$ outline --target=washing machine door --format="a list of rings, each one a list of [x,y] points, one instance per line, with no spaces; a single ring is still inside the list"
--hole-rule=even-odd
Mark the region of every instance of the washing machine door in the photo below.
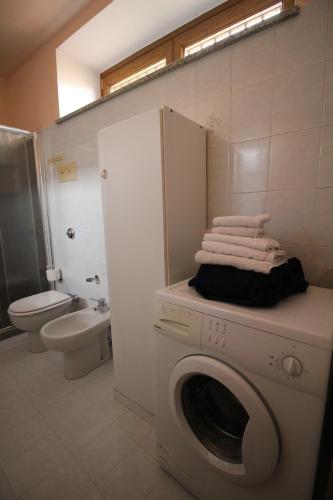
[[[244,484],[257,484],[266,480],[276,468],[279,457],[279,441],[277,429],[270,411],[268,407],[259,394],[242,375],[223,362],[207,356],[193,355],[180,360],[173,369],[170,379],[170,396],[173,413],[182,433],[201,456],[226,475],[233,481]]]

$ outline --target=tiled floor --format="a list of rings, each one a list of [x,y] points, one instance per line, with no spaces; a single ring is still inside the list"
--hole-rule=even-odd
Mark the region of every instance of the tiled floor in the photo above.
[[[19,498],[23,500],[142,500],[192,500],[192,496],[175,481],[160,469],[155,456],[155,438],[153,428],[114,399],[112,360],[85,377],[74,381],[67,381],[62,374],[63,362],[61,353],[47,352],[33,355],[27,351],[25,334],[0,342],[0,500],[11,500]]]

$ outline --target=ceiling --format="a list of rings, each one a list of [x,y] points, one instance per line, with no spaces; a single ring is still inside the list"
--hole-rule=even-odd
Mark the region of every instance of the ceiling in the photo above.
[[[207,11],[227,0],[114,0],[64,42],[59,48],[93,70],[101,72],[122,60],[135,52]]]
[[[0,77],[7,77],[22,65],[36,50],[53,36],[83,8],[91,0],[0,0]]]

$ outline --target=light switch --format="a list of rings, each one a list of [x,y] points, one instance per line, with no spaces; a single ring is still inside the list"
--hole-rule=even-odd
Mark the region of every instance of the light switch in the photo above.
[[[65,182],[73,180],[77,180],[77,163],[74,161],[69,163],[61,164],[58,168],[58,174],[59,182]]]

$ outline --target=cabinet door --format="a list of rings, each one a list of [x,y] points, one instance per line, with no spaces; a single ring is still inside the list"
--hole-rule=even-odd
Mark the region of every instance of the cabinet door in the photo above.
[[[100,131],[98,137],[100,168],[106,170],[106,179],[101,179],[106,243],[106,252],[111,309],[111,320],[114,355],[116,390],[153,414],[153,385],[154,375],[153,368],[154,348],[152,324],[153,320],[153,300],[155,291],[165,286],[164,214],[163,203],[163,188],[161,130],[161,110],[155,109],[116,124]]]

